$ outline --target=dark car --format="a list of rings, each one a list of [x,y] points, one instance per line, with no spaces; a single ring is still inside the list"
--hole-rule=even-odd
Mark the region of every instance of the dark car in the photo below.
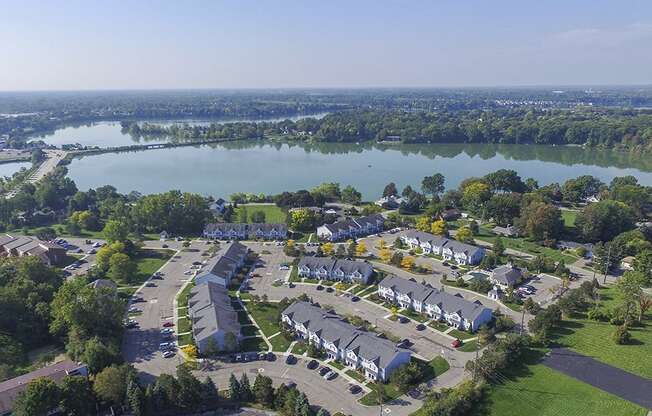
[[[162,247],[163,248],[167,248],[170,247],[166,244],[162,244],[161,248]]]
[[[416,330],[418,331],[422,331],[426,329],[426,326],[425,325],[420,323],[416,325]]]
[[[331,371],[331,369],[329,367],[323,366],[319,369],[319,374],[320,376],[324,376],[327,373]]]
[[[296,357],[293,355],[291,354],[286,357],[285,363],[291,365],[296,363],[297,361]]]
[[[399,347],[402,348],[408,348],[413,345],[413,342],[406,338],[399,342]]]
[[[462,345],[462,341],[458,339],[455,339],[451,344],[451,345],[453,348],[457,348],[461,346]]]
[[[456,270],[459,268],[455,265],[451,265],[450,267],[452,270]]]
[[[317,361],[313,359],[309,363],[308,361],[307,367],[308,369],[312,370],[316,369],[319,365],[318,361]]]
[[[276,360],[276,355],[274,353],[270,352],[268,352],[266,356],[267,361],[269,361],[271,362]]]
[[[287,381],[289,382],[285,382],[285,386],[289,389],[292,389],[297,387],[296,383],[292,381]]]
[[[409,319],[403,316],[399,316],[398,319],[399,322],[403,324],[408,323],[409,321]]]
[[[320,291],[324,289],[325,288],[321,285],[317,285],[316,289]]]
[[[327,287],[326,290],[326,292],[330,293],[334,292],[334,289],[331,287]]]
[[[361,299],[357,296],[353,296],[351,299],[352,302],[356,302],[360,300]]]
[[[449,263],[445,261],[441,264],[444,266],[448,266],[449,264]]]
[[[352,384],[350,384],[348,389],[351,394],[357,394],[362,390],[360,386]]]
[[[264,361],[267,360],[267,353],[262,352],[258,354],[258,360]]]
[[[294,288],[295,286],[295,284],[291,282],[288,284],[289,289],[290,288]]]

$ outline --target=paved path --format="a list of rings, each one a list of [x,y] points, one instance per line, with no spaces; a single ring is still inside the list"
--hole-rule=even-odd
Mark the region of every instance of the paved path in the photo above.
[[[551,352],[542,362],[546,366],[560,372],[624,399],[630,401],[648,409],[652,409],[652,380],[641,377],[598,361],[588,356],[583,355],[564,348],[554,348]]]
[[[25,183],[30,183],[34,184],[53,171],[66,156],[67,152],[60,150],[45,150],[47,157],[47,159],[41,163],[37,169],[26,179]],[[7,199],[13,198],[17,194],[18,190],[21,186],[20,185],[5,195]]]

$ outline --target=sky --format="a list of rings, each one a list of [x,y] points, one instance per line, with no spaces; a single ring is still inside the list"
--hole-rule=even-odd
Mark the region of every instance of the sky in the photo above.
[[[605,0],[529,0],[401,1],[379,0],[176,1],[72,0],[60,1],[0,0],[0,90],[83,90],[106,89],[377,87],[457,87],[561,85],[629,85],[652,84],[652,1]]]

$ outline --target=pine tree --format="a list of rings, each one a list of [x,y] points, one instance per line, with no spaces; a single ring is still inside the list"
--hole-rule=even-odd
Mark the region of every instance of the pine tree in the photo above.
[[[219,397],[217,388],[215,384],[211,378],[207,376],[205,380],[202,382],[201,389],[201,398],[202,406],[207,409],[213,408],[219,401]]]
[[[234,374],[232,373],[229,379],[229,396],[232,401],[239,401],[240,399],[240,384]]]
[[[145,414],[145,397],[143,392],[140,386],[136,382],[132,381],[127,385],[127,401],[130,408],[134,416],[141,416]]]
[[[250,383],[247,374],[243,374],[240,380],[240,384],[239,395],[241,401],[243,401],[247,402],[252,400],[253,396]]]

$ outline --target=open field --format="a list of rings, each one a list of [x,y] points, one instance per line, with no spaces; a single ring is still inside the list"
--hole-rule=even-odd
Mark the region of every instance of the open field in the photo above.
[[[287,218],[287,213],[282,209],[275,205],[259,204],[248,204],[244,205],[239,205],[235,210],[233,219],[241,220],[241,214],[243,207],[247,213],[247,223],[253,223],[252,216],[253,212],[262,211],[265,215],[265,223],[285,223]]]

